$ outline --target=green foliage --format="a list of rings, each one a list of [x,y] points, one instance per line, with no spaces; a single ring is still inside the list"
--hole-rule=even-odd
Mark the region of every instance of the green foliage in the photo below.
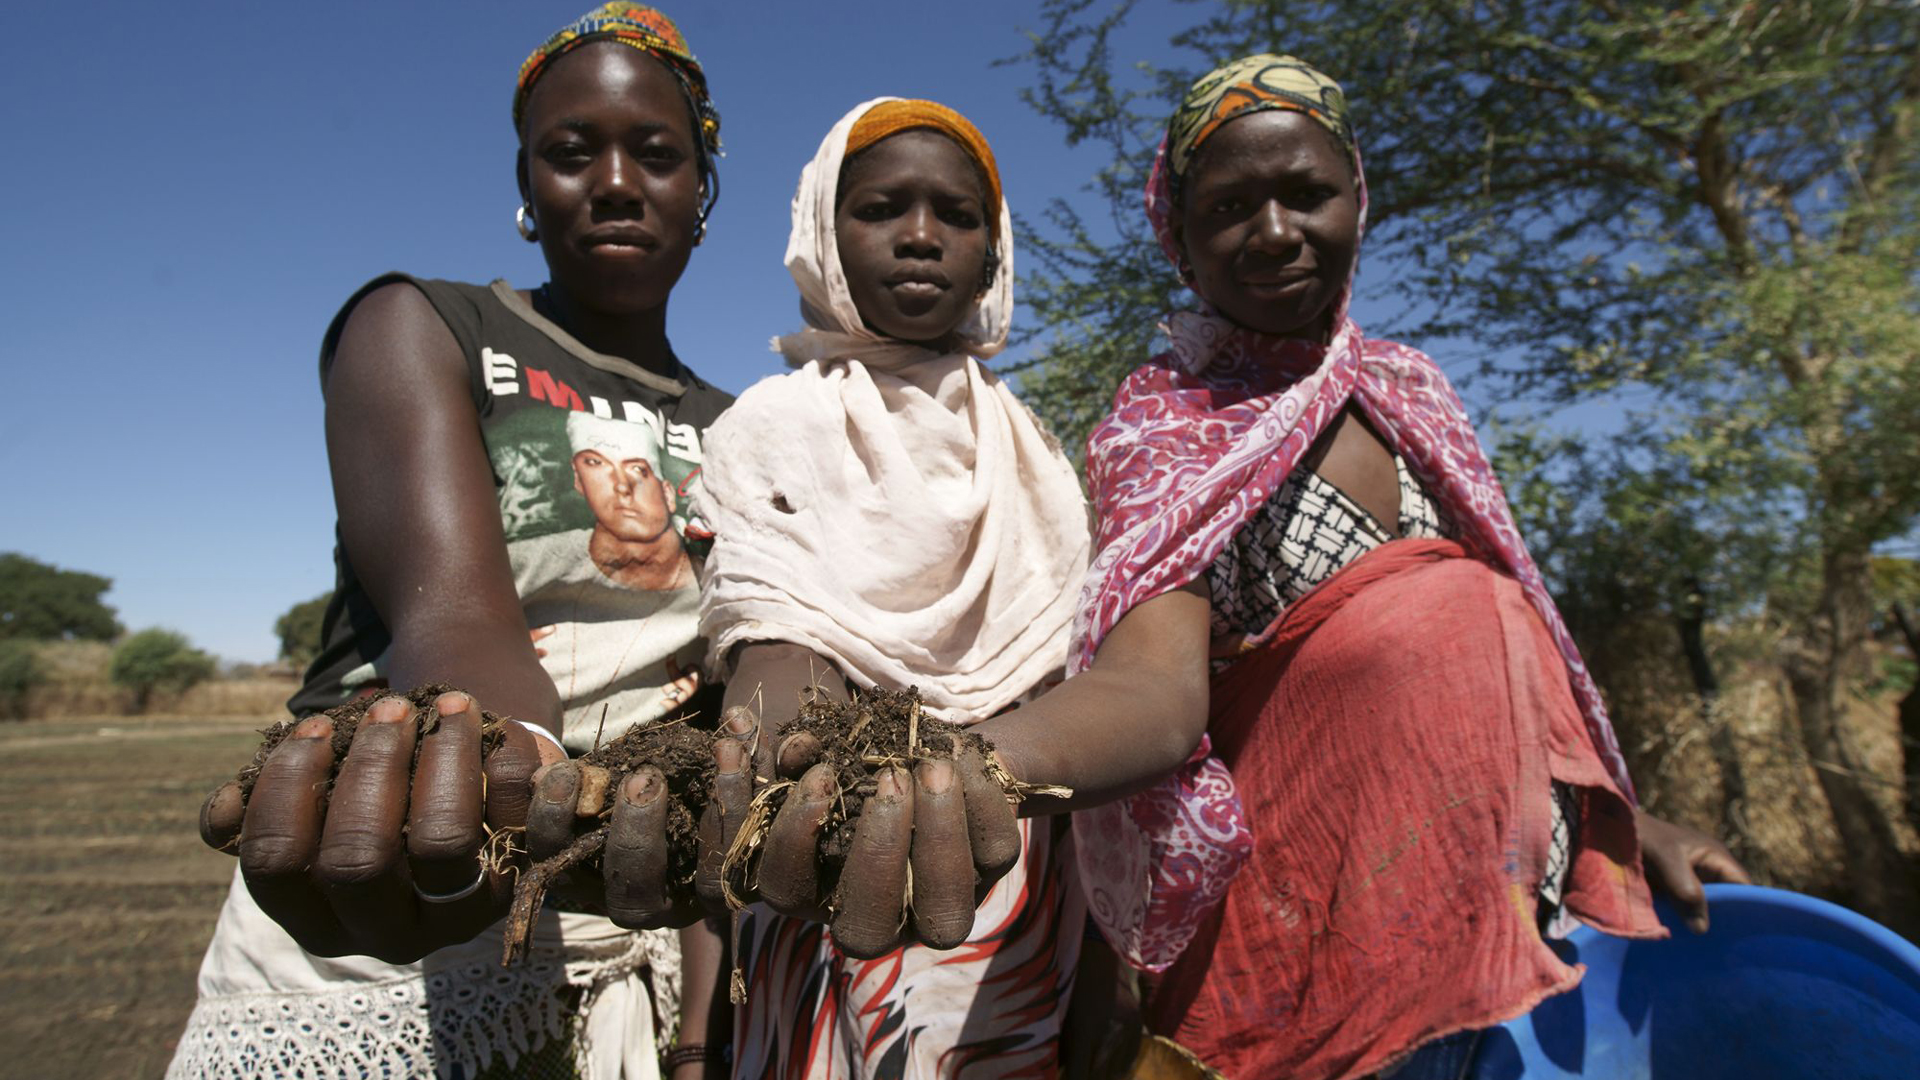
[[[1910,361],[1920,325],[1915,298],[1920,26],[1909,3],[1812,0],[1772,5],[1414,0],[1326,3],[1239,0],[1198,6],[1195,25],[1149,56],[1122,55],[1129,3],[1049,0],[1025,61],[1035,72],[1028,102],[1061,125],[1070,144],[1102,145],[1112,158],[1089,185],[1107,212],[1092,220],[1060,201],[1025,226],[1033,262],[1022,292],[1046,337],[1021,384],[1037,408],[1072,445],[1125,372],[1150,353],[1153,323],[1179,293],[1138,206],[1158,130],[1190,79],[1221,60],[1262,50],[1299,54],[1345,82],[1362,142],[1372,199],[1363,286],[1403,296],[1405,316],[1393,328],[1420,342],[1469,337],[1482,355],[1491,397],[1566,402],[1635,387],[1654,389],[1672,408],[1668,420],[1704,423],[1682,450],[1698,460],[1726,451],[1769,458],[1756,468],[1807,472],[1814,456],[1868,432],[1880,434],[1833,485],[1874,494],[1833,524],[1867,539],[1891,536],[1916,510],[1914,439],[1894,440],[1920,395]],[[1804,508],[1817,516],[1838,508],[1819,498]]]
[[[135,712],[145,711],[155,690],[180,693],[213,676],[217,664],[212,656],[192,646],[184,635],[168,630],[152,628],[129,635],[114,651],[109,669],[110,681],[132,692]]]
[[[1580,537],[1579,550],[1541,543],[1561,591],[1618,572],[1617,588],[1672,596],[1673,581],[1644,581],[1650,563],[1712,589],[1722,610],[1768,605],[1789,622],[1812,609],[1820,561],[1910,535],[1920,514],[1920,288],[1920,23],[1910,3],[1809,0],[1771,5],[1413,0],[1319,3],[1241,0],[1196,5],[1194,25],[1144,56],[1126,55],[1128,3],[1048,0],[1024,61],[1036,75],[1026,100],[1060,124],[1069,142],[1102,145],[1111,157],[1089,186],[1108,213],[1095,220],[1058,201],[1027,227],[1034,262],[1023,291],[1046,335],[1022,379],[1023,393],[1071,446],[1078,444],[1123,375],[1152,352],[1153,323],[1182,296],[1147,229],[1139,195],[1164,118],[1192,78],[1222,60],[1260,50],[1301,55],[1346,83],[1372,194],[1362,283],[1404,299],[1397,328],[1417,343],[1469,339],[1482,360],[1475,395],[1513,413],[1593,399],[1650,401],[1606,449],[1546,446],[1535,432],[1503,453],[1509,469],[1531,454],[1552,483],[1528,496],[1562,503],[1519,508],[1537,541]]]
[[[81,639],[107,641],[117,636],[121,629],[114,616],[114,610],[99,599],[112,585],[106,577],[61,569],[17,553],[0,553],[0,639],[37,640]]]
[[[1361,144],[1371,196],[1360,291],[1401,299],[1399,319],[1366,329],[1432,347],[1467,341],[1481,361],[1470,390],[1521,422],[1496,452],[1524,526],[1584,648],[1644,666],[1645,650],[1605,647],[1609,626],[1665,624],[1690,637],[1694,684],[1711,686],[1699,620],[1732,616],[1766,624],[1809,757],[1834,763],[1850,753],[1842,697],[1869,664],[1864,649],[1876,605],[1869,557],[1920,534],[1920,22],[1912,0],[1789,0],[1771,5],[1705,0],[1219,0],[1194,5],[1194,24],[1167,43],[1130,44],[1127,0],[1047,0],[1025,62],[1036,74],[1027,101],[1058,123],[1070,143],[1103,146],[1111,160],[1091,181],[1098,217],[1058,201],[1026,225],[1024,296],[1043,326],[1022,385],[1036,409],[1072,444],[1126,371],[1150,354],[1153,321],[1180,296],[1140,211],[1140,190],[1165,118],[1192,78],[1226,59],[1261,51],[1293,53],[1344,82]],[[1911,918],[1912,872],[1853,770],[1819,771],[1860,904],[1883,921]],[[1624,429],[1592,446],[1533,427],[1547,408],[1594,401],[1635,406]]]
[[[312,599],[296,604],[275,620],[274,631],[280,642],[279,658],[301,669],[306,669],[322,647],[322,625],[324,613],[333,593],[329,592]]]
[[[1920,682],[1920,664],[1911,656],[1896,654],[1888,654],[1877,657],[1870,673],[1857,690],[1861,697],[1871,699],[1892,692],[1907,693]]]
[[[1504,480],[1512,508],[1572,631],[1590,654],[1617,628],[1648,618],[1671,626],[1683,621],[1761,616],[1772,593],[1801,598],[1810,590],[1806,552],[1779,539],[1795,529],[1792,514],[1764,491],[1725,481],[1725,474],[1668,452],[1664,433],[1643,426],[1592,447],[1571,436],[1549,436],[1534,428],[1495,432],[1494,465]],[[1643,665],[1654,659],[1643,654],[1629,658]],[[1606,685],[1606,673],[1596,664],[1596,676]]]
[[[1898,557],[1889,555],[1872,559],[1871,572],[1875,600],[1878,605],[1898,604],[1908,608],[1920,607],[1920,559]]]
[[[1881,555],[1872,561],[1871,574],[1876,615],[1875,630],[1880,638],[1906,645],[1906,653],[1883,654],[1876,665],[1876,670],[1864,690],[1869,695],[1896,688],[1908,693],[1920,691],[1920,560]],[[1920,747],[1909,746],[1905,753],[1915,767],[1909,770],[1920,774]]]
[[[18,717],[24,715],[25,698],[31,689],[45,681],[46,673],[39,661],[33,643],[18,639],[0,639],[0,717]]]

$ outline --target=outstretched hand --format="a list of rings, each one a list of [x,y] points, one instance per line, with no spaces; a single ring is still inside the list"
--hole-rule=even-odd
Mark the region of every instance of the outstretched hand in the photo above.
[[[774,742],[750,708],[729,709],[715,745],[717,772],[714,796],[700,827],[701,861],[695,885],[702,900],[717,911],[725,905],[722,877],[725,858],[736,842],[756,793],[772,781],[793,783],[767,831],[745,899],[758,898],[785,915],[826,922],[843,953],[868,960],[912,941],[943,949],[957,947],[971,933],[975,909],[988,891],[1017,861],[1021,846],[1014,809],[977,752],[964,748],[956,760],[922,760],[912,770],[886,765],[874,772],[846,857],[837,874],[820,857],[821,836],[843,798],[835,770],[823,761],[820,741],[810,733],[796,733]]]
[[[248,889],[260,907],[311,953],[324,956],[362,954],[397,963],[411,962],[442,946],[469,940],[504,914],[513,893],[513,872],[525,855],[489,838],[515,833],[527,822],[532,776],[543,761],[561,758],[561,750],[515,723],[503,725],[504,742],[482,761],[480,705],[458,691],[441,694],[432,705],[438,717],[426,734],[417,736],[411,703],[396,695],[374,702],[359,723],[345,758],[334,774],[333,724],[325,715],[306,718],[270,753],[244,802],[238,781],[217,788],[202,807],[202,839],[217,850],[237,853]]]
[[[528,845],[536,862],[555,858],[603,823],[607,830],[598,872],[588,862],[575,865],[559,892],[601,909],[615,924],[630,929],[682,928],[697,922],[705,913],[687,883],[674,881],[669,864],[668,808],[671,800],[666,779],[655,766],[644,766],[621,778],[615,791],[606,790],[614,775],[604,768],[573,759],[545,765],[533,778],[534,792],[528,815]]]
[[[1636,822],[1644,864],[1650,883],[1670,895],[1681,908],[1688,926],[1694,933],[1705,933],[1709,927],[1708,908],[1703,885],[1707,882],[1752,883],[1746,870],[1723,844],[1711,836],[1686,826],[1666,821],[1636,808]]]

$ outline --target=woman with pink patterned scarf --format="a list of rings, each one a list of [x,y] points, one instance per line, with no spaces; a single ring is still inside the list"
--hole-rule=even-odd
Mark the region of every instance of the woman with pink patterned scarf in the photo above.
[[[1228,64],[1196,83],[1170,121],[1146,194],[1160,244],[1202,304],[1167,320],[1171,348],[1129,376],[1088,446],[1090,492],[1099,516],[1095,559],[1080,601],[1069,682],[1036,704],[978,726],[1019,779],[1074,787],[1074,847],[1093,922],[1122,961],[1148,974],[1147,1029],[1228,1077],[1460,1076],[1481,1032],[1577,984],[1581,976],[1545,943],[1579,921],[1622,936],[1659,937],[1646,882],[1671,891],[1703,930],[1702,879],[1745,880],[1739,864],[1713,839],[1640,813],[1602,701],[1533,563],[1457,394],[1431,359],[1406,345],[1367,338],[1347,314],[1368,196],[1342,89],[1291,57],[1257,55]]]

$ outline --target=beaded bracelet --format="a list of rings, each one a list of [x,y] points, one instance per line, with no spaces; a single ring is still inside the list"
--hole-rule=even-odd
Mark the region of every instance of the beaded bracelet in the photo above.
[[[702,1043],[696,1043],[679,1046],[667,1052],[663,1060],[665,1070],[670,1071],[688,1063],[717,1064],[727,1064],[728,1048],[724,1046],[713,1046]]]

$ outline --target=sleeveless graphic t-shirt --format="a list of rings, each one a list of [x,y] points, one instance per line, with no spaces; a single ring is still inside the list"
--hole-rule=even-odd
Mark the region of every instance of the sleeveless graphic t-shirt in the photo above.
[[[573,753],[684,709],[715,716],[719,696],[701,668],[696,567],[710,535],[689,514],[702,463],[701,433],[733,400],[677,362],[670,378],[592,351],[548,320],[503,281],[481,286],[389,274],[368,283],[345,304],[325,335],[321,359],[323,381],[347,315],[369,291],[399,281],[421,289],[463,349],[497,494],[511,567],[533,646],[560,694],[564,712],[563,740]],[[384,686],[391,635],[370,602],[343,548],[336,543],[337,585],[323,619],[323,647],[288,708],[303,716]]]

